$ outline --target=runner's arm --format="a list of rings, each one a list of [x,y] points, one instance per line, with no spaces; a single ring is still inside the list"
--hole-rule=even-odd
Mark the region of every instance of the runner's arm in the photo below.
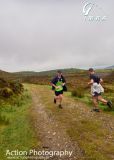
[[[62,83],[63,87],[66,83],[66,81],[63,75],[62,77],[63,81],[62,79],[63,85]]]
[[[56,85],[52,83],[51,84],[52,86],[56,88]]]
[[[94,80],[92,78],[89,83],[88,81],[88,85],[92,85],[94,82]]]
[[[53,80],[52,78],[51,85],[56,88],[57,87],[56,84],[56,78],[54,78]]]
[[[100,83],[103,83],[103,79],[100,78]]]

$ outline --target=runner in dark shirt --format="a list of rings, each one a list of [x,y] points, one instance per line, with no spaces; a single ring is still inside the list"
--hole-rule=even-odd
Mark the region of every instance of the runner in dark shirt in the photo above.
[[[59,102],[59,108],[62,108],[62,104],[63,94],[63,90],[66,83],[66,81],[64,77],[63,76],[61,71],[59,71],[58,70],[57,75],[51,82],[53,91],[54,89],[55,91],[55,95],[54,102],[55,104],[58,99]]]
[[[100,110],[98,107],[98,101],[100,101],[105,104],[110,108],[112,108],[112,102],[110,101],[105,100],[101,95],[101,92],[98,91],[102,89],[101,83],[104,81],[96,74],[95,73],[95,72],[93,68],[90,68],[89,71],[90,78],[90,82],[87,84],[91,85],[92,95],[93,103],[95,108],[92,110],[99,112]]]
[[[101,79],[98,75],[94,74],[90,74],[90,81],[92,78],[94,82],[99,84],[101,80]]]

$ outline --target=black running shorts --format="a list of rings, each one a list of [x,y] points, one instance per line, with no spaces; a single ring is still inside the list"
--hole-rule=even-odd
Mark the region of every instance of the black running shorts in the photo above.
[[[93,98],[94,97],[102,96],[101,95],[101,93],[94,92]]]
[[[58,96],[62,94],[63,94],[63,90],[59,91],[55,91],[55,95]]]

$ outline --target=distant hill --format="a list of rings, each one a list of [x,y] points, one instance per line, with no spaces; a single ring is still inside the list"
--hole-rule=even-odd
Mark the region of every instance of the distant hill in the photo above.
[[[0,77],[5,78],[11,77],[12,75],[13,74],[2,70],[0,70]]]
[[[112,66],[107,67],[104,69],[114,69],[114,65]]]
[[[82,74],[85,70],[73,68],[69,68],[71,69],[61,69],[46,71],[37,72],[33,71],[25,71],[12,73],[16,76],[23,76],[21,77],[28,76],[51,76],[55,74],[56,74],[57,70],[61,70],[64,74],[69,74],[78,73],[82,72]]]
[[[17,72],[11,73],[0,70],[0,78],[4,78],[7,81],[17,81],[21,83],[26,83],[41,84],[45,84],[49,85],[52,78],[53,77],[56,75],[57,69],[55,70],[45,71],[39,72],[31,71],[27,71]],[[75,88],[75,84],[76,84],[80,85],[80,81],[86,82],[87,83],[89,75],[88,74],[87,70],[74,68],[69,68],[67,69],[60,69],[67,80],[67,84],[70,86],[74,86]],[[108,67],[106,68],[108,69],[104,69],[96,70],[97,73],[108,82],[112,82],[114,81],[113,76],[114,78],[114,70],[113,70]]]

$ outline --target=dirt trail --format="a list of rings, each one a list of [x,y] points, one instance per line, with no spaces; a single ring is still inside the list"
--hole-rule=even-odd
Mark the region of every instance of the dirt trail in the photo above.
[[[67,96],[65,96],[63,110],[58,109],[52,102],[53,102],[53,95],[51,91],[50,92],[48,88],[42,87],[40,85],[40,87],[33,85],[34,86],[30,87],[33,103],[31,112],[32,112],[33,121],[36,133],[40,137],[41,143],[41,148],[46,150],[53,151],[65,151],[65,150],[73,152],[71,157],[67,156],[62,156],[61,158],[58,156],[52,157],[54,158],[49,158],[49,160],[84,160],[91,160],[93,159],[89,157],[84,158],[85,154],[83,149],[80,148],[77,142],[78,141],[71,140],[67,132],[68,127],[75,123],[78,125],[79,123],[83,123],[88,122],[95,121],[96,123],[100,123],[101,130],[105,132],[106,131],[105,139],[103,141],[104,144],[98,144],[102,146],[98,147],[100,148],[104,146],[103,150],[104,149],[105,150],[105,146],[114,143],[114,117],[109,114],[101,113],[97,113],[91,112],[89,108],[85,105],[80,102],[77,102],[73,99]],[[113,147],[111,151],[106,151],[106,154],[111,158],[109,159],[114,160]],[[57,114],[59,114],[59,116],[53,113],[53,111],[49,111],[49,108],[46,107],[50,105],[51,110],[57,110]],[[64,123],[61,123],[61,121],[59,121],[58,117],[62,119],[63,115],[67,119],[63,119]],[[96,138],[94,134],[93,136],[93,140],[98,138]],[[102,153],[105,154],[105,151]],[[97,157],[95,160],[98,159]]]
[[[61,124],[55,120],[53,115],[46,112],[45,106],[42,102],[41,98],[37,89],[36,88],[32,88],[31,92],[32,94],[33,106],[32,111],[34,112],[35,118],[34,116],[35,127],[36,133],[38,130],[38,133],[40,137],[42,145],[42,149],[45,149],[51,151],[70,151],[72,152],[72,156],[70,158],[67,154],[67,156],[58,157],[60,156],[55,156],[52,158],[49,159],[58,160],[74,160],[81,159],[82,155],[82,153],[77,143],[73,143],[70,138],[67,134],[65,129],[63,125],[62,127]]]

